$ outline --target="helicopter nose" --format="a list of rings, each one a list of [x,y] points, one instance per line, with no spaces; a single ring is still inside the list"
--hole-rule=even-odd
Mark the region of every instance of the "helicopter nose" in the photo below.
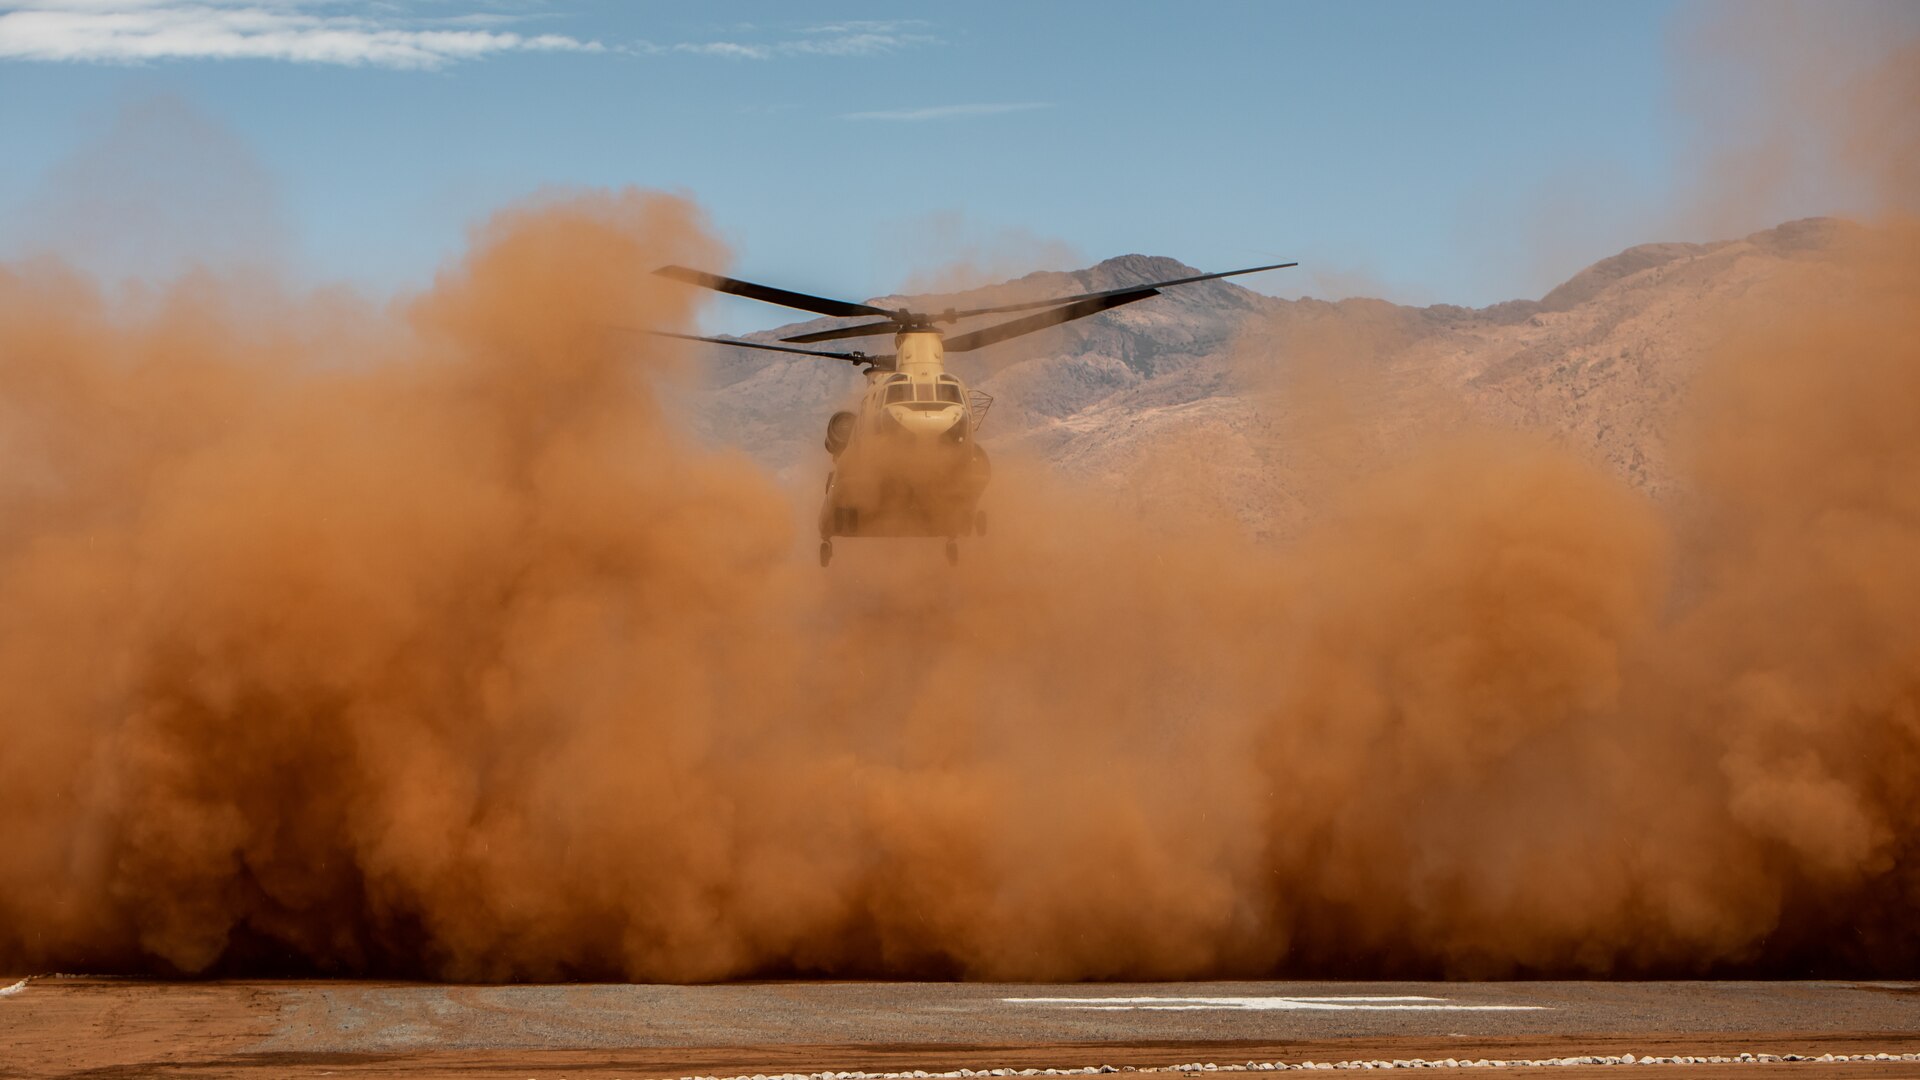
[[[959,405],[945,404],[937,408],[925,408],[923,403],[889,405],[888,411],[893,420],[908,434],[917,438],[930,439],[944,435],[962,421],[963,410]]]

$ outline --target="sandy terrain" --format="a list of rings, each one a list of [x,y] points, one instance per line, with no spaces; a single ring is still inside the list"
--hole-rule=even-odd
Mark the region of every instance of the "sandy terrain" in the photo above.
[[[0,1000],[0,1074],[25,1077],[162,1075],[178,1077],[376,1075],[746,1076],[790,1072],[1114,1067],[1128,1069],[1209,1063],[1525,1059],[1569,1057],[1920,1054],[1920,989],[1903,984],[1783,983],[1180,984],[1073,986],[969,984],[779,983],[689,987],[616,985],[456,986],[351,982],[169,983],[54,977],[34,979]],[[1500,1075],[1663,1075],[1920,1076],[1920,1061],[1757,1061],[1716,1064],[1565,1065],[1499,1069]]]

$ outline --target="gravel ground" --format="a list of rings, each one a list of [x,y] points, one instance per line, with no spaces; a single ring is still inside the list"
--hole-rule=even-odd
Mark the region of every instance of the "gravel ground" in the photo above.
[[[1784,1070],[1796,1076],[1920,1076],[1920,1036],[1920,986],[1901,983],[1214,983],[1052,986],[927,983],[776,983],[686,987],[610,985],[462,986],[338,982],[178,983],[39,976],[0,999],[0,1074],[25,1076],[530,1075],[666,1077],[1068,1068],[1128,1069],[1258,1064],[1522,1061],[1559,1063],[1498,1070],[1504,1075],[1644,1074],[1648,1069],[1683,1070],[1688,1077]],[[1816,1057],[1886,1053],[1885,1061],[1766,1061],[1760,1055]],[[1723,1057],[1720,1063],[1643,1062],[1648,1058]]]

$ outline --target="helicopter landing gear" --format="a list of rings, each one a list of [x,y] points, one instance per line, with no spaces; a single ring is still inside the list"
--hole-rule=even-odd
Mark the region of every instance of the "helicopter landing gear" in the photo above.
[[[833,552],[833,546],[830,540],[822,540],[819,550],[819,558],[820,566],[824,568],[830,565]]]
[[[959,546],[956,539],[948,538],[945,549],[946,557],[949,565],[957,566],[959,559]]]

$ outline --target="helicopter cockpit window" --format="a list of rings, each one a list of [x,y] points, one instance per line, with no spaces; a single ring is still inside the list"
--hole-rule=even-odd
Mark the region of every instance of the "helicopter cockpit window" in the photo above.
[[[912,383],[904,380],[889,383],[886,388],[884,404],[890,405],[903,402],[911,402],[914,398],[914,389]]]
[[[942,380],[936,384],[936,400],[946,403],[955,404],[962,404],[963,402],[959,386],[956,381]]]

